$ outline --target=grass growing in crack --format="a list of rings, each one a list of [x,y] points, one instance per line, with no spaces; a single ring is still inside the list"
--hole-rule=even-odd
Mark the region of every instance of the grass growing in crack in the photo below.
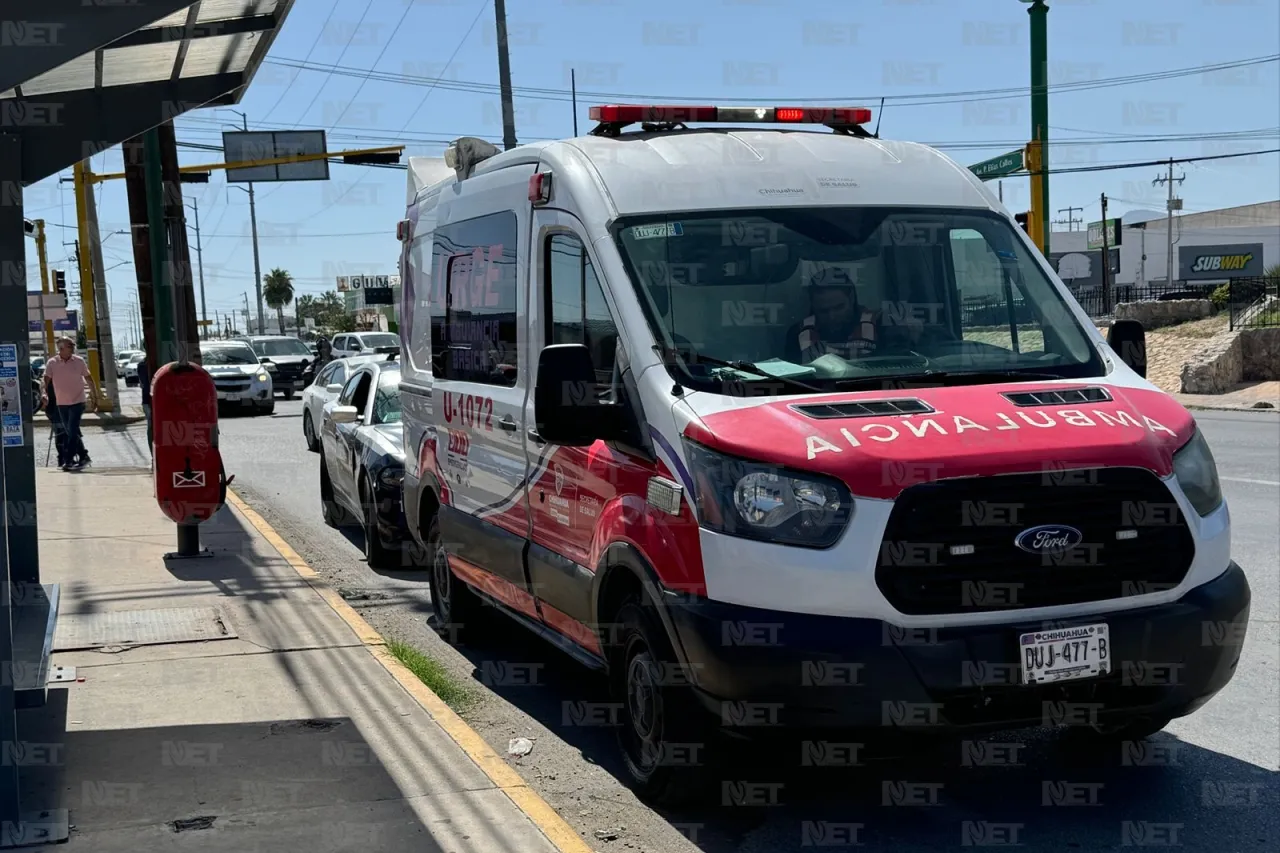
[[[472,704],[475,698],[473,691],[467,686],[461,683],[439,663],[409,644],[399,640],[387,639],[387,649],[421,681],[444,702],[456,711],[460,713]]]

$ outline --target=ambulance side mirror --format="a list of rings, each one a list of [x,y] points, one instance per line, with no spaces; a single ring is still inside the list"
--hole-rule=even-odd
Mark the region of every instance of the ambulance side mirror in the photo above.
[[[1145,330],[1140,322],[1133,320],[1118,320],[1113,322],[1108,332],[1108,344],[1124,363],[1141,376],[1146,378],[1147,366],[1145,347]]]
[[[623,423],[620,406],[598,399],[596,374],[588,347],[581,344],[559,344],[545,347],[540,353],[534,395],[534,415],[538,437],[547,443],[565,446],[588,446],[598,440],[612,440],[622,437]]]

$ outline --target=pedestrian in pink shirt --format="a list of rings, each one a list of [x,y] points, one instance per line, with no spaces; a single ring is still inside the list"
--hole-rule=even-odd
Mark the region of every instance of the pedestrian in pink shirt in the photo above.
[[[83,358],[75,354],[75,341],[67,336],[57,340],[58,355],[48,360],[44,374],[45,389],[43,399],[48,405],[48,391],[51,383],[55,399],[55,410],[65,435],[65,443],[60,446],[59,467],[63,470],[82,469],[90,464],[89,456],[84,446],[81,431],[81,422],[86,406],[86,383],[90,377],[88,366]]]

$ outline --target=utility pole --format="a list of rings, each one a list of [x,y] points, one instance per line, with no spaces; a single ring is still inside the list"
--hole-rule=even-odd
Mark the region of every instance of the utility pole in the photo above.
[[[102,366],[102,356],[98,346],[99,334],[94,286],[93,255],[94,238],[90,237],[83,249],[76,240],[76,257],[80,278],[81,311],[85,330],[87,358],[92,383],[95,390],[101,388]],[[73,183],[76,199],[78,233],[89,235],[89,217],[86,196],[92,192],[86,178],[87,170],[83,162],[78,162],[73,169]]]
[[[1175,179],[1173,175],[1173,167],[1174,161],[1170,157],[1167,176],[1158,177],[1152,181],[1153,186],[1166,183],[1168,187],[1166,228],[1167,234],[1167,254],[1166,283],[1171,287],[1174,279],[1173,247],[1174,243],[1173,230],[1174,211],[1182,208],[1181,199],[1174,199],[1174,183],[1182,183],[1185,179],[1185,172],[1179,177]]]
[[[264,305],[263,297],[258,234],[256,222],[256,213],[254,184],[250,181],[247,188],[250,209],[254,263],[255,286],[257,305],[258,335],[265,334]],[[242,124],[244,131],[248,132],[247,121],[247,116],[242,114]],[[246,326],[249,322],[246,318]]]
[[[1084,212],[1082,207],[1069,207],[1056,211],[1061,214],[1065,212],[1069,215],[1065,221],[1068,225],[1069,231],[1074,231],[1077,222],[1083,223],[1083,219],[1077,219],[1072,215],[1076,211]],[[1061,223],[1064,220],[1057,220]]]
[[[244,314],[246,326],[246,334],[251,330],[250,321],[250,313],[247,292],[242,294],[245,303]],[[261,315],[260,317],[259,327],[261,331]]]
[[[1031,174],[1031,209],[1034,214],[1034,221],[1039,234],[1032,236],[1044,254],[1049,252],[1050,224],[1048,214],[1050,207],[1050,198],[1047,172],[1049,164],[1048,135],[1049,131],[1047,51],[1047,17],[1048,7],[1044,0],[1022,0],[1029,5],[1028,12],[1030,20],[1031,104],[1031,139],[1038,151],[1039,168]]]
[[[998,182],[998,197],[1001,203],[1003,203],[1003,184],[1002,180]]]
[[[1109,315],[1112,309],[1111,301],[1112,291],[1110,275],[1109,252],[1109,242],[1107,238],[1107,196],[1102,192],[1101,197],[1102,236],[1102,257],[1101,255],[1103,290],[1103,310]]]
[[[197,244],[196,248],[198,261],[201,308],[201,337],[207,336],[209,327],[203,275],[202,254],[198,208],[198,200],[193,200],[190,205],[195,214],[194,227]]]
[[[98,315],[98,343],[102,367],[101,380],[105,386],[108,410],[117,403],[119,392],[115,367],[115,355],[108,294],[99,225],[93,186],[87,179],[91,176],[86,165],[85,170],[84,197],[88,228],[88,241],[91,247],[91,263],[94,281],[94,302]]]
[[[509,57],[505,0],[494,0],[496,29],[503,129],[504,149],[509,150],[517,146],[515,127],[510,62]]]

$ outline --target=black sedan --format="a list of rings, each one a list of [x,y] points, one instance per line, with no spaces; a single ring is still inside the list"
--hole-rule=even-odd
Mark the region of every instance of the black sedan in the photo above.
[[[409,567],[406,544],[409,540],[401,500],[404,464],[398,361],[364,363],[351,373],[337,399],[325,404],[320,426],[321,460],[320,494],[325,522],[335,528],[356,523],[363,527],[366,559],[372,568]]]

